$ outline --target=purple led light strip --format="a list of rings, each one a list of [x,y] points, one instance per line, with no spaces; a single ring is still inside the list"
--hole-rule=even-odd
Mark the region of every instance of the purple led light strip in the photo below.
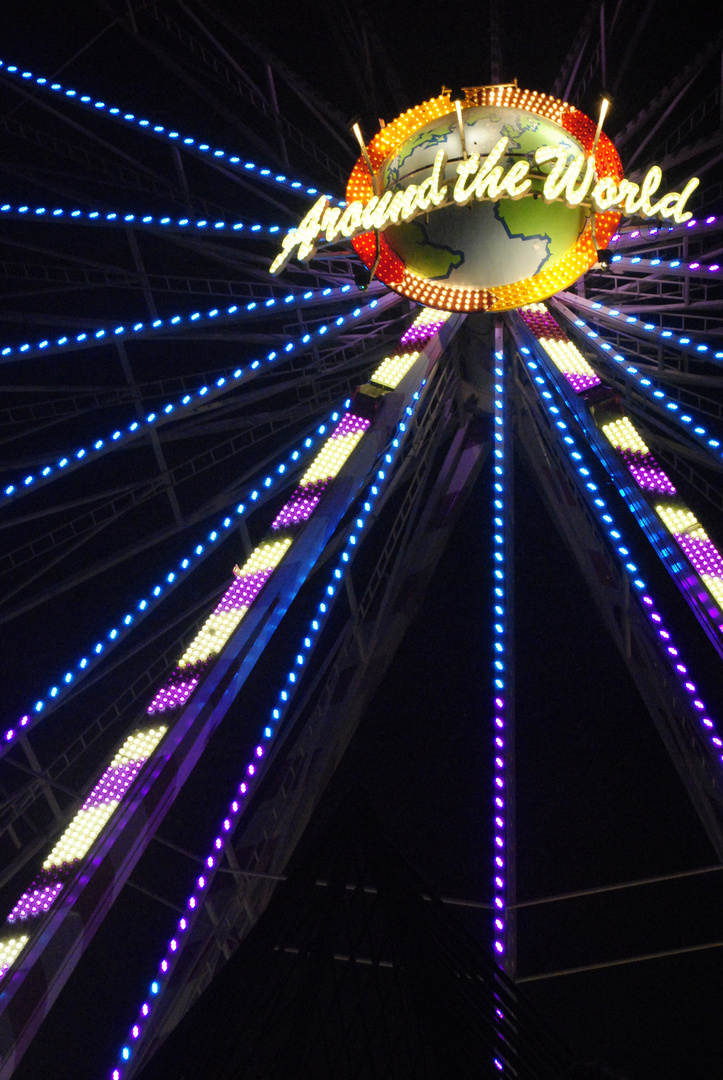
[[[629,227],[614,235],[611,242],[620,247],[637,246],[642,242],[655,238],[664,244],[668,240],[689,233],[712,232],[723,228],[723,217],[709,216],[702,220],[693,219],[679,225],[669,225],[644,229]]]
[[[414,346],[419,348],[436,334],[446,320],[446,318],[442,318],[424,325],[410,327],[400,339],[400,347]]]
[[[672,482],[657,461],[652,453],[643,453],[626,448],[616,447],[632,475],[641,489],[648,492],[675,495],[676,489]]]

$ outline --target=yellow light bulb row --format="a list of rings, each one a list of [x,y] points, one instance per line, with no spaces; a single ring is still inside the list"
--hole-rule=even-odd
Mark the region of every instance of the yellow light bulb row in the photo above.
[[[408,353],[387,357],[371,376],[372,382],[390,389],[395,389],[420,355],[417,351]]]
[[[43,865],[43,869],[49,869],[63,862],[81,858],[88,850],[118,804],[118,800],[111,800],[98,806],[79,810],[62,835]],[[154,728],[136,731],[127,738],[112,760],[110,765],[101,778],[94,791],[103,785],[111,770],[130,763],[145,761],[158,744],[167,730],[165,725]]]
[[[178,667],[182,668],[202,662],[219,653],[250,608],[246,603],[230,609],[224,607],[224,599],[206,620],[178,662]],[[234,574],[237,579],[251,576],[262,571],[275,568],[281,560],[291,543],[291,538],[262,541],[254,550],[241,568],[235,567]]]
[[[111,763],[111,767],[116,767],[133,762],[145,761],[158,744],[168,728],[163,726],[134,732],[124,743],[116,754]]]
[[[262,541],[251,553],[241,568],[234,567],[234,575],[238,578],[252,575],[262,570],[276,567],[283,557],[291,542],[289,538]]]
[[[411,325],[410,329],[425,327],[434,324],[445,321],[449,318],[451,313],[440,313],[438,310],[425,308],[416,318]]]
[[[715,577],[709,574],[701,573],[701,578],[706,587],[721,608],[723,608],[723,581],[720,577]]]
[[[580,374],[595,377],[595,372],[574,344],[570,341],[544,337],[539,337],[539,341],[560,371],[567,374]]]
[[[421,127],[433,120],[449,114],[451,110],[451,97],[447,94],[443,94],[410,109],[381,129],[370,142],[368,149],[375,166],[402,143],[406,137],[414,133]]]
[[[118,800],[112,800],[107,803],[85,810],[81,809],[75,816],[43,864],[43,869],[47,870],[55,866],[82,858],[87,852],[118,805]]]
[[[627,450],[644,454],[650,453],[649,448],[641,437],[632,423],[626,416],[615,421],[603,425],[602,430],[613,446],[620,450]]]
[[[20,953],[29,939],[29,935],[26,934],[6,939],[0,942],[0,975],[8,967],[12,965],[17,957]]]
[[[492,287],[493,302],[487,310],[500,311],[528,305],[535,301],[544,299],[563,290],[590,268],[598,258],[587,232],[583,237],[579,238],[572,250],[551,266],[544,269],[537,275],[509,285]]]
[[[494,302],[495,297],[485,289],[472,289],[443,286],[420,277],[407,269],[401,283],[391,283],[391,287],[397,289],[410,298],[433,308],[442,308],[448,311],[461,311],[488,310]]]
[[[338,437],[328,439],[310,465],[300,482],[302,487],[335,477],[364,434],[363,429]]]
[[[686,533],[702,540],[708,540],[708,536],[693,513],[686,508],[682,509],[671,505],[660,504],[655,506],[656,511],[663,522],[671,532],[680,534]]]
[[[177,664],[181,668],[201,662],[220,652],[234,630],[248,610],[248,605],[243,605],[232,610],[210,615]]]
[[[492,105],[521,108],[527,107],[538,115],[546,117],[560,123],[564,114],[577,111],[574,106],[541,92],[524,90],[512,85],[508,86],[492,86],[464,88],[466,106]]]

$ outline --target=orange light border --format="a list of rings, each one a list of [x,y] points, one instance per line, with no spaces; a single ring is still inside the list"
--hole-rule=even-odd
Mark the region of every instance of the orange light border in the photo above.
[[[573,283],[597,262],[597,250],[608,247],[622,217],[619,211],[592,214],[581,236],[564,256],[538,274],[515,283],[491,288],[452,287],[420,276],[406,268],[402,259],[391,249],[382,232],[361,234],[351,239],[354,249],[367,267],[371,269],[377,258],[377,241],[379,258],[375,276],[393,290],[426,306],[451,311],[504,311],[548,298]],[[596,128],[596,123],[574,106],[546,94],[511,86],[494,86],[465,89],[465,106],[493,105],[519,108],[557,123],[578,141],[588,155],[592,149]],[[410,135],[431,121],[452,114],[454,109],[450,93],[444,93],[406,111],[380,130],[366,147],[375,174],[386,158]],[[622,163],[611,140],[601,132],[595,151],[597,177],[610,176],[618,183],[623,177]],[[360,155],[349,177],[346,194],[347,204],[357,200],[366,203],[374,194],[371,177],[364,158]],[[592,240],[592,221],[594,220],[596,244]]]

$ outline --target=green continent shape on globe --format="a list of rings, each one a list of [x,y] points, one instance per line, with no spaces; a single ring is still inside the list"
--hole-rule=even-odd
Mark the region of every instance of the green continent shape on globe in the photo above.
[[[391,160],[385,169],[383,179],[385,189],[393,185],[398,180],[402,166],[417,150],[437,147],[445,145],[453,129],[452,123],[446,127],[442,127],[431,132],[425,128],[415,133],[406,140],[402,145],[400,154]]]
[[[568,208],[557,202],[546,204],[541,200],[527,198],[518,200],[501,200],[497,206],[496,215],[513,238],[530,239],[547,239],[547,257],[542,260],[536,272],[548,263],[556,261],[564,256],[578,237],[584,222],[582,216],[577,223]]]
[[[399,245],[394,242],[403,238],[402,250],[408,259],[410,247],[415,254],[411,260],[415,265],[408,267],[421,276],[431,279],[445,279],[464,262],[464,252],[435,243],[428,236],[422,222],[416,221],[400,227],[390,227],[385,234],[388,242],[394,251]]]
[[[532,142],[528,139],[524,141],[524,136],[536,133],[540,128],[540,123],[537,119],[530,117],[509,122],[504,122],[502,116],[488,115],[467,122],[466,126],[471,129],[481,123],[486,127],[494,129],[498,138],[506,137],[509,141],[506,153],[510,154],[520,152],[527,154],[533,154],[540,141]]]

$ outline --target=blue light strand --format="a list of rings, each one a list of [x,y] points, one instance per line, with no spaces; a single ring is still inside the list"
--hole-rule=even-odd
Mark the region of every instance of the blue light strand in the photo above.
[[[570,316],[572,322],[585,333],[591,346],[605,359],[615,362],[623,375],[635,384],[640,393],[660,409],[665,409],[666,417],[700,445],[706,452],[723,461],[723,434],[711,433],[694,410],[690,410],[680,404],[672,395],[661,389],[660,383],[648,377],[646,373],[640,371],[637,365],[624,357],[621,353],[613,352],[614,346],[605,340],[599,331],[592,330],[584,320]]]
[[[616,525],[597,484],[592,477],[591,464],[595,470],[602,467],[596,461],[585,457],[572,435],[564,416],[576,424],[576,420],[562,393],[552,380],[546,377],[544,361],[540,358],[532,358],[528,353],[522,359],[537,387],[539,399],[550,417],[554,428],[559,432],[562,446],[580,480],[580,486],[594,515],[601,524],[624,575],[630,580],[633,592],[639,598],[642,609],[666,652],[677,679],[689,702],[693,715],[697,717],[705,737],[710,743],[719,762],[723,764],[723,743],[692,681],[669,632],[664,625],[647,585],[640,575],[637,565],[632,561],[628,544]]]
[[[589,443],[603,468],[609,475],[628,508],[646,533],[661,561],[684,595],[695,616],[702,625],[716,649],[720,651],[719,635],[723,627],[719,621],[718,601],[687,554],[682,548],[669,527],[664,524],[654,509],[654,504],[663,498],[662,493],[645,488],[626,466],[620,475],[616,467],[621,460],[620,449],[603,436],[601,428],[594,423],[590,426],[591,415],[588,408],[580,416],[580,405],[585,403],[585,391],[577,392],[570,403],[570,386],[562,372],[543,353],[541,361],[549,379],[556,383],[580,425],[593,433]],[[700,588],[705,590],[706,602],[701,604]],[[696,589],[691,589],[690,582],[691,575],[696,584]],[[531,351],[523,346],[520,350],[526,356]],[[678,502],[678,495],[673,495],[674,501]],[[711,602],[716,605],[714,609],[709,608]],[[533,338],[527,331],[526,337]]]
[[[258,764],[273,740],[293,697],[299,671],[309,659],[325,623],[337,593],[341,591],[341,582],[359,548],[358,541],[372,518],[373,506],[388,481],[392,465],[399,451],[427,380],[425,378],[413,396],[382,459],[382,467],[377,469],[373,482],[366,491],[362,507],[349,529],[343,551],[319,603],[315,614],[296,652],[295,659],[267,723],[263,730],[251,761],[246,767],[244,775],[205,861],[203,874],[198,877],[194,891],[186,903],[186,913],[182,916],[161,960],[157,977],[150,984],[149,995],[139,1010],[139,1016],[119,1054],[120,1061],[111,1071],[110,1080],[122,1080],[124,1067],[132,1056],[134,1043],[139,1039],[155,1002],[164,989],[181,951],[181,936],[187,939],[189,931],[201,909],[204,895],[208,892],[243,807],[243,801],[253,788]]]
[[[493,952],[503,967],[506,935],[507,877],[506,822],[507,818],[506,733],[508,684],[506,650],[507,642],[506,619],[507,614],[506,547],[505,519],[510,510],[506,504],[506,383],[502,351],[497,351],[495,355],[494,380],[493,464],[493,592],[494,596],[492,634],[494,705],[493,765]]]
[[[131,129],[141,132],[206,160],[229,166],[243,172],[244,176],[281,188],[301,196],[316,196],[320,194],[317,188],[310,187],[298,180],[290,180],[283,174],[226,152],[173,129],[110,105],[102,100],[66,87],[56,80],[52,80],[15,65],[9,65],[0,59],[0,74],[5,74],[15,81],[29,83],[43,92],[62,98],[76,106],[96,115],[102,115]]]
[[[206,385],[186,394],[178,401],[166,403],[153,410],[142,420],[133,420],[125,429],[118,428],[104,438],[95,439],[91,445],[69,451],[56,461],[40,467],[37,473],[28,474],[7,485],[0,493],[0,505],[15,501],[40,487],[93,462],[103,455],[140,437],[150,430],[177,419],[202,402],[206,404],[217,399],[227,392],[265,372],[270,364],[288,359],[291,353],[303,353],[314,346],[320,338],[331,339],[348,327],[349,321],[364,318],[371,314],[380,302],[374,298],[368,305],[348,311],[298,338],[291,339],[262,359],[255,359],[216,380],[213,386]],[[328,288],[315,295],[339,295],[350,290],[352,285],[334,289]],[[251,304],[246,307],[259,308],[260,313],[277,304],[282,307],[282,301],[271,300],[262,305]],[[397,302],[392,293],[382,298],[384,304]],[[309,298],[311,294],[306,292],[303,298]],[[287,300],[297,299],[292,294]]]
[[[636,256],[613,255],[612,263],[617,265],[622,269],[630,269],[645,272],[652,270],[659,272],[671,272],[678,276],[687,274],[701,277],[716,276],[720,274],[723,269],[719,263],[706,264],[696,260],[691,261],[675,260],[648,259]]]
[[[60,353],[68,353],[115,343],[121,341],[144,339],[161,333],[165,335],[196,329],[207,324],[222,325],[228,322],[235,323],[248,317],[255,319],[265,314],[268,309],[288,305],[291,310],[304,307],[323,298],[336,298],[352,290],[361,291],[356,285],[348,284],[340,287],[327,287],[321,290],[307,290],[303,293],[288,294],[283,299],[272,297],[265,300],[252,301],[245,305],[233,304],[226,308],[213,307],[204,312],[198,311],[187,314],[174,314],[163,319],[157,318],[149,322],[129,322],[125,324],[109,325],[72,336],[62,336],[56,340],[44,339],[34,344],[29,343],[13,346],[7,345],[0,347],[0,365]]]
[[[126,212],[54,208],[21,204],[15,206],[4,202],[0,207],[0,213],[5,219],[28,221],[57,222],[61,224],[126,228],[130,227],[168,233],[217,232],[243,234],[244,238],[266,239],[286,230],[287,226],[254,224],[243,222],[230,222],[223,220],[194,219]]]
[[[720,365],[723,363],[723,351],[700,341],[695,341],[686,333],[663,326],[659,327],[641,317],[623,312],[594,301],[568,294],[561,293],[559,299],[563,301],[567,300],[575,310],[583,308],[589,312],[597,311],[610,318],[619,321],[621,328],[627,327],[633,331],[630,336],[646,336],[667,347],[694,357],[698,360]]]
[[[203,542],[198,541],[191,552],[181,560],[177,567],[161,575],[161,582],[151,589],[148,596],[135,600],[116,626],[104,633],[100,640],[47,691],[45,698],[38,699],[29,713],[19,718],[15,725],[5,731],[0,744],[0,758],[12,747],[20,736],[25,734],[49,715],[48,706],[52,703],[53,711],[71,690],[75,690],[80,682],[118,645],[150,615],[187,576],[202,563],[227,536],[234,522],[250,512],[260,495],[260,489],[268,490],[275,484],[288,482],[287,473],[292,473],[326,432],[328,423],[336,423],[340,414],[336,410],[326,422],[315,426],[313,434],[306,437],[301,445],[292,451],[287,460],[274,465],[266,477],[251,486],[243,502],[238,503],[206,537]]]

